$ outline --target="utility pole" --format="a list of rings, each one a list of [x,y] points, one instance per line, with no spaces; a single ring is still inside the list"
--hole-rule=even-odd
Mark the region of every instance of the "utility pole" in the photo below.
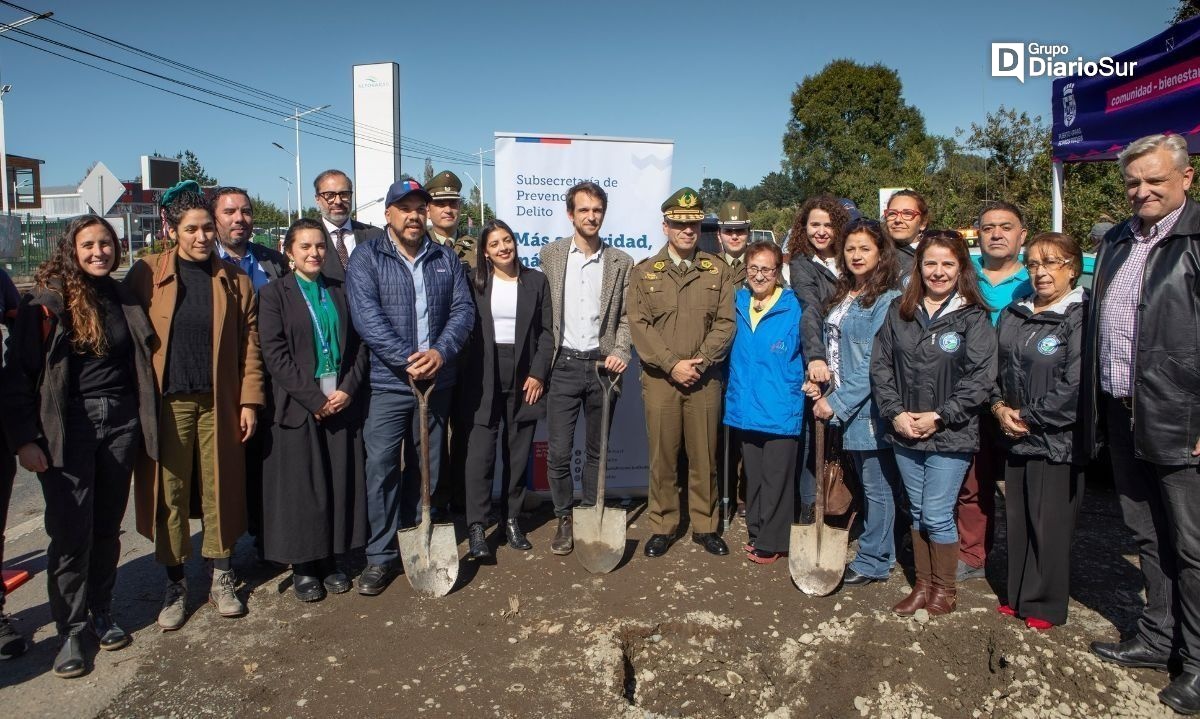
[[[494,149],[485,150],[481,147],[477,153],[471,153],[478,155],[480,164],[480,176],[479,180],[480,200],[480,222],[481,230],[486,221],[484,209],[485,205],[484,192],[484,153],[494,152]]]
[[[332,106],[328,104],[321,106],[302,111],[296,107],[296,112],[291,116],[284,118],[285,121],[290,120],[295,120],[295,149],[296,178],[297,218],[301,217],[303,204],[301,195],[302,187],[300,145],[300,118],[304,116],[327,109]]]

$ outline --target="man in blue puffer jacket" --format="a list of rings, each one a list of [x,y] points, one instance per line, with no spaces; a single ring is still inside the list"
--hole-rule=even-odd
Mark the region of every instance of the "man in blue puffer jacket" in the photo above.
[[[401,477],[397,472],[402,442],[420,452],[417,404],[408,379],[436,382],[429,400],[429,439],[430,477],[436,482],[455,372],[455,358],[466,343],[474,321],[474,307],[465,273],[454,251],[429,240],[426,229],[428,194],[414,179],[403,179],[390,186],[385,201],[386,233],[355,249],[346,271],[351,318],[370,354],[370,396],[363,436],[367,455],[365,468],[369,537],[367,549],[368,566],[359,577],[358,590],[363,595],[379,595],[394,575],[398,549],[395,536],[399,528],[415,524],[419,508],[420,466],[415,459],[407,461]]]

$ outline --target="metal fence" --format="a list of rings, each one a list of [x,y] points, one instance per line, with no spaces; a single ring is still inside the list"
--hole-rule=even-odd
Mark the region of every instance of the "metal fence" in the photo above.
[[[30,280],[37,267],[49,257],[65,230],[71,219],[22,218],[20,229],[20,255],[15,257],[0,257],[0,264],[11,277],[19,283]]]

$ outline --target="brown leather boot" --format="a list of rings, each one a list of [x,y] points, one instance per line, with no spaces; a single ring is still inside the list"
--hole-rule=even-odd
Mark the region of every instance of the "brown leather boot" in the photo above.
[[[932,567],[932,590],[927,600],[926,608],[931,616],[947,614],[954,611],[956,604],[956,579],[959,544],[955,543],[931,543]]]
[[[911,616],[919,609],[926,607],[929,594],[932,588],[931,577],[931,566],[930,545],[918,529],[912,529],[911,533],[916,580],[910,594],[893,608],[894,613],[901,616]]]

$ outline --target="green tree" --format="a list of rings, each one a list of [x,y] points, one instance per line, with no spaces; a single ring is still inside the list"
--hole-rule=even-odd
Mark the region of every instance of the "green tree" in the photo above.
[[[435,174],[433,163],[431,158],[427,157],[424,163],[423,181],[422,184],[427,184],[432,180]]]
[[[973,123],[966,143],[969,148],[982,151],[989,160],[985,176],[987,183],[987,199],[1004,199],[1015,204],[1014,195],[1030,189],[1022,185],[1022,180],[1027,177],[1037,155],[1046,149],[1050,130],[1042,121],[1041,116],[1030,117],[1026,112],[1017,113],[1016,109],[1006,109],[1002,104],[996,112],[987,114],[984,125]]]
[[[1196,16],[1200,15],[1200,3],[1195,0],[1180,0],[1171,24],[1177,24]]]
[[[252,204],[254,211],[254,222],[256,230],[262,232],[275,227],[286,227],[290,225],[291,220],[286,211],[274,203],[256,195],[252,199]]]
[[[830,63],[822,70],[799,83],[791,97],[791,115],[783,138],[784,168],[791,176],[799,197],[807,197],[826,190],[867,207],[874,205],[878,187],[912,183],[911,179],[930,172],[936,160],[936,147],[926,133],[924,119],[918,109],[904,102],[901,83],[897,72],[880,64],[867,66],[843,58]]]
[[[704,178],[698,192],[700,199],[707,212],[715,212],[721,203],[730,198],[738,189],[733,183],[716,178]]]
[[[208,175],[195,153],[185,149],[174,156],[181,161],[180,172],[181,180],[194,180],[203,187],[217,186],[220,182],[214,177]]]
[[[458,229],[460,234],[470,234],[477,237],[481,230],[479,206],[480,193],[478,187],[476,186],[471,189],[468,199],[463,200]],[[483,204],[485,222],[496,218],[495,213],[491,205]],[[514,227],[514,231],[520,232],[519,228]]]

